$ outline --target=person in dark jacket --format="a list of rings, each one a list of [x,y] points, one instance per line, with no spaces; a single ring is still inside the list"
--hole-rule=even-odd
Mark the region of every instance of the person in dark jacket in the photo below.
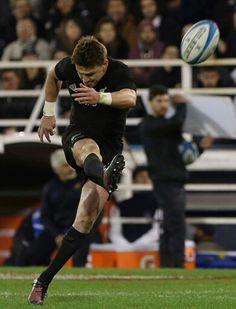
[[[161,267],[184,267],[185,222],[185,205],[186,201],[184,185],[188,177],[188,173],[183,159],[179,150],[179,145],[183,142],[182,129],[186,114],[186,106],[184,98],[179,95],[173,96],[173,102],[175,106],[175,112],[172,116],[168,117],[169,108],[171,103],[167,88],[161,85],[153,85],[149,91],[149,99],[153,115],[147,115],[143,120],[140,127],[141,133],[141,138],[147,158],[149,167],[150,174],[154,187],[154,192],[158,205],[163,211],[162,231],[160,237],[160,259]],[[210,146],[213,140],[211,137],[205,137],[199,141],[200,148],[206,148]]]
[[[160,66],[162,67],[157,67],[153,69],[152,73],[150,75],[149,81],[149,85],[155,85],[157,81],[161,84],[165,85],[168,88],[175,88],[180,87],[181,83],[181,72],[180,67],[170,66]],[[167,60],[172,59],[179,59],[179,48],[172,44],[170,44],[165,46],[163,50],[160,58],[163,59]]]
[[[53,238],[57,247],[59,247],[63,238],[64,234],[73,221],[74,217],[76,213],[78,204],[80,197],[83,180],[82,177],[78,178],[76,172],[66,161],[64,153],[62,149],[58,149],[51,154],[50,160],[51,166],[56,176],[44,186],[42,200],[41,220],[47,230],[49,231]]]
[[[73,168],[67,163],[64,152],[61,148],[52,152],[50,159],[51,167],[56,176],[47,182],[43,188],[41,207],[33,211],[24,218],[14,238],[11,257],[6,263],[8,265],[20,266],[41,265],[48,265],[55,250],[60,247],[64,234],[71,225],[75,216],[80,198],[82,185],[84,180],[83,176],[78,176]],[[76,256],[76,266],[82,266],[86,265],[90,242],[88,240],[80,252],[81,259]]]

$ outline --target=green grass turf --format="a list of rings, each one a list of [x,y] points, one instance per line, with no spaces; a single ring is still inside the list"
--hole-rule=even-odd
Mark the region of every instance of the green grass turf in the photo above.
[[[50,286],[48,291],[48,295],[42,308],[55,309],[98,309],[102,308],[107,309],[124,309],[135,308],[140,309],[165,308],[192,309],[197,308],[201,309],[210,308],[236,308],[236,270],[208,270],[198,269],[194,270],[172,269],[87,269],[74,268],[70,269],[64,269],[58,274],[67,276],[71,274],[76,275],[80,274],[94,276],[94,279],[88,280],[63,279],[57,276]],[[39,307],[26,304],[26,300],[31,287],[31,283],[33,278],[42,271],[42,268],[18,268],[2,267],[0,270],[0,309],[7,309],[15,308],[19,309],[32,308]],[[123,276],[128,275],[133,276],[131,280],[119,280],[109,279],[101,280],[95,279],[97,275],[117,276],[115,275]],[[151,277],[142,280],[134,277],[136,276],[162,276],[155,280]],[[5,279],[1,278],[4,274],[13,278]],[[27,279],[20,278],[25,275]],[[17,275],[17,279],[14,279],[14,275]]]

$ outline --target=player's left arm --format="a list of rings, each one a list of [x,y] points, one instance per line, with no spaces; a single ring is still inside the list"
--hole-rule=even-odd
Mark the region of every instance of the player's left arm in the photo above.
[[[128,108],[133,107],[136,105],[136,101],[137,95],[135,90],[129,88],[125,88],[118,91],[112,92],[97,92],[94,88],[90,88],[82,84],[81,83],[79,88],[75,89],[75,93],[71,95],[73,96],[75,101],[76,101],[80,104],[100,104],[117,107],[118,108]]]
[[[126,88],[115,92],[111,92],[111,98],[112,100],[111,105],[120,108],[127,108],[134,107],[136,104],[137,95],[135,90]],[[100,99],[103,94],[101,92],[100,94]]]

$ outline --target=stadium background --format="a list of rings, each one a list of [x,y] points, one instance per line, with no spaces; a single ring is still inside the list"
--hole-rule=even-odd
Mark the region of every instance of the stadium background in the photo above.
[[[9,253],[12,237],[16,228],[29,210],[40,205],[41,189],[45,182],[53,176],[49,164],[49,155],[52,151],[60,146],[60,137],[55,137],[52,145],[38,143],[35,122],[28,121],[33,115],[37,119],[40,115],[40,105],[43,101],[42,91],[45,71],[59,56],[59,50],[64,55],[69,52],[63,44],[63,23],[65,18],[56,7],[58,4],[68,18],[72,18],[81,29],[81,34],[97,34],[97,26],[102,18],[108,15],[107,2],[121,2],[121,7],[123,1],[68,1],[64,0],[52,1],[36,1],[16,0],[11,2],[7,1],[0,1],[1,20],[0,25],[0,50],[2,59],[0,63],[0,111],[1,147],[0,167],[1,171],[0,186],[0,245],[2,263]],[[140,10],[140,3],[146,1],[129,1],[123,22],[119,22],[119,26],[129,23],[130,31],[125,31],[119,34],[127,49],[125,60],[133,68],[140,94],[137,108],[130,113],[129,118],[131,124],[144,115],[144,109],[142,103],[142,97],[151,80],[151,74],[148,69],[166,64],[162,60],[162,51],[167,46],[179,47],[184,27],[206,17],[212,19],[220,26],[221,40],[214,57],[215,64],[220,67],[221,83],[217,89],[211,89],[210,93],[219,92],[219,87],[223,87],[220,93],[230,95],[234,100],[235,75],[234,71],[236,51],[235,1],[215,1],[173,0],[171,1],[156,1],[158,9],[152,22],[154,30],[158,35],[152,47],[151,52],[144,50],[140,53],[136,45],[141,46],[138,34],[148,24]],[[212,150],[206,158],[193,168],[190,167],[190,180],[188,188],[188,197],[187,214],[190,223],[202,223],[209,217],[215,217],[214,224],[225,222],[234,224],[235,208],[235,185],[236,181],[235,140],[217,139]],[[6,51],[10,44],[17,39],[15,28],[18,20],[24,17],[30,18],[37,27],[36,39],[22,49],[22,53],[17,58],[14,54]],[[195,93],[202,88],[197,79],[197,71],[185,67],[177,72],[170,84],[166,85],[172,89],[193,87]],[[142,164],[145,160],[136,130],[132,125],[127,130],[126,137],[128,144],[128,154],[132,153],[131,166]],[[63,95],[57,112],[60,119],[58,132],[60,136],[68,119],[68,102]],[[4,75],[9,67],[20,81],[15,88],[7,88],[4,83],[9,76]],[[40,67],[36,81],[32,82],[25,76],[24,67]],[[37,40],[42,40],[48,48],[48,55],[42,54],[37,46]],[[170,65],[184,66],[177,54],[177,60],[167,56]],[[119,50],[114,48],[115,44],[109,50],[112,56]],[[135,68],[143,69],[141,76],[145,76],[145,79],[140,79],[140,72]],[[33,61],[29,62],[28,55],[34,55]],[[25,109],[26,104],[31,107],[29,111]],[[35,115],[30,114],[35,106]],[[6,102],[15,102],[6,106]],[[113,12],[115,17],[120,12]],[[219,65],[226,60],[226,65]],[[133,32],[133,36],[128,35]]]

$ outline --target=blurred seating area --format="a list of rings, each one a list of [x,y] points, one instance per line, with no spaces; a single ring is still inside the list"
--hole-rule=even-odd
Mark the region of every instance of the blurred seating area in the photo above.
[[[174,59],[179,58],[179,48],[182,36],[192,24],[204,18],[213,19],[217,24],[220,30],[221,38],[214,57],[219,58],[236,57],[235,43],[236,37],[236,23],[235,2],[222,0],[212,1],[203,0],[199,1],[193,0],[132,0],[105,0],[101,1],[89,0],[48,0],[13,0],[11,1],[1,1],[1,15],[0,29],[1,33],[0,44],[0,56],[2,61],[38,60],[56,60],[71,53],[78,39],[83,35],[95,35],[107,48],[109,56],[120,59]],[[180,84],[179,72],[169,67],[163,67],[161,72],[152,68],[144,67],[140,68],[136,67],[133,71],[138,87],[147,87],[157,76],[168,87],[175,87]],[[38,71],[33,73],[22,72],[21,89],[34,89],[40,87],[41,83],[42,72]],[[222,85],[227,86],[234,84],[235,75],[231,67],[227,67],[220,73]]]

